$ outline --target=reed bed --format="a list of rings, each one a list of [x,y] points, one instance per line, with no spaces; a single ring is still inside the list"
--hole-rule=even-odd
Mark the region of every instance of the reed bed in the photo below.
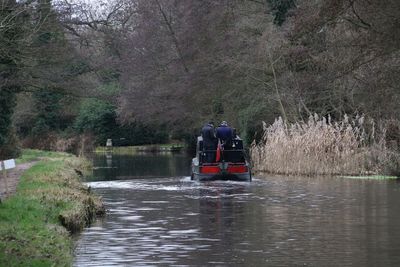
[[[310,116],[308,121],[287,124],[280,118],[276,119],[274,123],[268,126],[264,123],[264,133],[260,142],[252,144],[250,152],[254,171],[290,175],[369,175],[376,174],[399,175],[399,149],[398,138],[388,140],[388,128],[398,130],[399,123],[392,121],[377,127],[373,121],[365,122],[364,116],[358,116],[351,118],[346,115],[341,121],[332,121],[330,117],[320,117],[316,114]]]

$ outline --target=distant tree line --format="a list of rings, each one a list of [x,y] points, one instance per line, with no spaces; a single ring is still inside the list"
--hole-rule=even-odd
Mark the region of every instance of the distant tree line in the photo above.
[[[249,142],[260,132],[261,121],[272,122],[278,115],[291,122],[307,119],[310,114],[317,113],[323,116],[330,114],[333,119],[358,113],[377,120],[397,118],[399,114],[399,91],[400,2],[390,0],[381,2],[362,0],[327,0],[309,1],[303,0],[211,1],[192,1],[164,0],[142,1],[127,1],[120,20],[120,26],[107,33],[113,36],[112,45],[116,58],[115,64],[120,71],[120,81],[123,89],[118,103],[121,118],[126,121],[139,119],[145,121],[161,121],[185,131],[198,128],[200,124],[212,117],[218,121],[224,118],[233,124]]]
[[[303,121],[311,114],[330,115],[333,119],[357,113],[378,121],[397,118],[400,110],[399,70],[400,50],[400,2],[393,0],[378,1],[358,0],[222,0],[126,0],[100,1],[95,3],[41,0],[37,1],[3,1],[1,5],[0,49],[0,146],[4,152],[5,144],[14,142],[13,131],[25,136],[54,131],[75,134],[92,132],[101,143],[108,136],[128,136],[142,129],[141,136],[148,142],[147,135],[179,138],[189,140],[196,134],[203,123],[210,119],[229,121],[249,143],[260,134],[263,120],[270,124],[278,115],[290,122]],[[108,132],[117,129],[120,133]],[[12,130],[12,120],[16,129]]]
[[[103,144],[107,138],[117,138],[127,144],[159,143],[168,140],[168,135],[163,126],[132,122],[122,125],[117,117],[117,108],[115,104],[119,86],[117,70],[108,67],[106,59],[106,47],[95,45],[97,29],[106,23],[104,20],[91,18],[84,4],[72,4],[67,1],[53,1],[49,0],[23,1],[8,0],[0,2],[0,158],[14,157],[18,154],[19,138],[26,145],[39,148],[56,149],[56,141],[60,139],[72,140],[74,136],[89,133],[94,136],[94,143]],[[86,109],[96,107],[96,114]]]

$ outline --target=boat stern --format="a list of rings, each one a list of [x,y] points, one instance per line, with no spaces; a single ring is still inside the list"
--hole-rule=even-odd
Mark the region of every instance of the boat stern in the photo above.
[[[194,158],[192,164],[192,179],[202,181],[223,180],[246,181],[251,181],[251,173],[249,165],[247,162],[243,163],[237,163],[225,162],[205,164],[200,165]]]

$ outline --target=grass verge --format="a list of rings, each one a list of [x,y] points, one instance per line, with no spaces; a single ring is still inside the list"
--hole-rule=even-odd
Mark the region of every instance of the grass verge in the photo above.
[[[80,174],[85,173],[90,165],[86,160],[63,153],[46,152],[27,150],[21,158],[21,162],[41,158],[41,161],[25,172],[21,178],[15,195],[0,204],[0,263],[4,266],[71,266],[73,258],[73,244],[71,233],[79,231],[93,219],[96,214],[104,213],[104,208],[100,199],[89,192],[88,188],[80,182]]]
[[[42,159],[55,158],[70,158],[74,156],[71,154],[59,152],[47,151],[32,149],[26,149],[19,158],[16,159],[16,163],[19,164],[28,162],[35,161]]]

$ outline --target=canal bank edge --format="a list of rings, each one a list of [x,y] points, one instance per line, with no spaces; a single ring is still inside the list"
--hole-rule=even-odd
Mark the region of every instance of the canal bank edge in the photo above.
[[[0,263],[5,266],[71,266],[73,259],[73,243],[72,234],[80,231],[94,219],[96,215],[103,215],[105,210],[101,199],[89,191],[91,190],[81,183],[80,178],[91,169],[91,165],[86,159],[63,153],[51,153],[51,156],[39,157],[42,159],[22,175],[15,195],[0,203]],[[43,154],[42,152],[29,150],[26,154]]]
[[[184,144],[178,143],[174,143],[170,144],[157,144],[149,145],[127,146],[118,146],[106,147],[102,146],[96,147],[95,152],[98,153],[102,153],[111,152],[111,151],[116,154],[127,155],[134,154],[140,152],[179,152],[183,151],[186,147]]]

